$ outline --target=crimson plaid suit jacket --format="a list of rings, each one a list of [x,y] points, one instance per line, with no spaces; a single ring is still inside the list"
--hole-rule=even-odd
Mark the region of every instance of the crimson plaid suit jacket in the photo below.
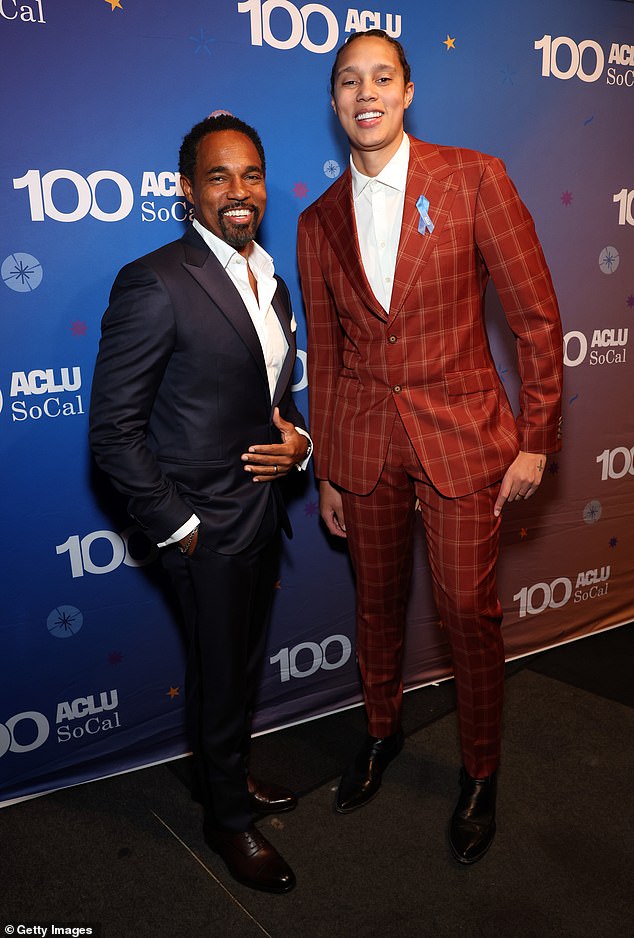
[[[367,494],[378,480],[385,458],[396,405],[418,456],[435,487],[448,498],[466,495],[500,479],[520,449],[535,453],[553,452],[560,448],[561,398],[563,363],[561,324],[552,282],[531,218],[499,159],[464,149],[436,146],[412,138],[402,226],[389,316],[376,300],[363,270],[357,238],[349,168],[299,219],[298,260],[308,323],[308,366],[311,434],[314,440],[315,474],[357,494]],[[490,276],[493,280],[510,327],[515,335],[521,387],[519,415],[515,419],[491,356],[484,323],[484,293]],[[415,204],[422,194],[429,200],[434,232],[418,232],[420,216]]]

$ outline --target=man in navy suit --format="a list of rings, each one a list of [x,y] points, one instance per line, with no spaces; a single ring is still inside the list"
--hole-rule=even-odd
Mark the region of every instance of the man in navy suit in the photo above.
[[[276,575],[282,529],[291,534],[278,482],[295,467],[304,468],[312,447],[289,391],[295,358],[295,325],[286,284],[274,274],[272,259],[253,241],[266,205],[264,149],[255,130],[236,118],[223,113],[198,123],[182,141],[179,165],[183,192],[194,208],[194,220],[183,237],[125,266],[116,278],[104,318],[92,392],[89,439],[98,464],[128,498],[128,512],[162,549],[163,562],[177,589],[188,636],[187,719],[194,760],[194,793],[204,806],[204,836],[237,880],[255,889],[286,893],[296,884],[293,871],[254,825],[256,817],[296,807],[294,793],[253,779],[248,768],[252,703],[265,647],[266,628]]]

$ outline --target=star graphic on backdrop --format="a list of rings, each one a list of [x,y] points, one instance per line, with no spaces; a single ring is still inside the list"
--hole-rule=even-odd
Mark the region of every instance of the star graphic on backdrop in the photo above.
[[[197,54],[203,49],[208,55],[212,55],[208,45],[210,43],[214,43],[214,38],[205,36],[202,26],[197,36],[190,36],[190,40],[196,44],[195,54]]]
[[[318,513],[318,504],[314,501],[309,501],[305,503],[304,510],[305,514],[309,517],[315,517]]]
[[[573,196],[571,192],[567,191],[562,193],[560,198],[563,205],[567,207],[571,204],[573,200]]]
[[[181,688],[177,687],[170,686],[169,690],[166,694],[166,696],[169,696],[172,700],[180,695],[180,689]]]
[[[599,261],[600,267],[604,273],[611,274],[619,267],[620,257],[618,251],[613,246],[607,246],[601,253]]]
[[[277,580],[274,584],[274,589],[279,590],[283,589],[282,588],[281,580]]]
[[[628,295],[626,302],[628,307],[633,308],[634,308],[634,295],[630,295],[629,297]]]
[[[123,11],[123,8],[121,7],[120,0],[105,0],[105,2],[109,3],[111,7],[111,11],[114,11],[115,9],[119,9]]]
[[[618,543],[618,539],[616,537],[612,537],[609,541],[609,546],[610,548],[614,548],[616,547]]]
[[[295,197],[300,198],[305,198],[308,193],[308,188],[304,182],[295,183],[293,189]]]
[[[71,324],[70,329],[72,335],[79,336],[84,336],[87,332],[87,326],[85,322],[76,321]]]
[[[513,76],[517,73],[511,69],[510,65],[507,64],[504,68],[500,70],[502,74],[502,83],[507,84],[514,85]]]
[[[448,52],[451,48],[455,50],[455,45],[456,37],[451,38],[448,33],[447,35],[447,39],[442,42],[446,45]]]
[[[526,528],[521,528],[519,533],[520,539],[525,539],[528,535],[528,529]]]
[[[548,466],[548,470],[550,474],[554,475],[558,474],[559,470],[559,465],[557,461],[551,461]]]
[[[108,656],[108,660],[109,664],[113,665],[120,664],[123,659],[123,654],[118,651],[112,651]]]

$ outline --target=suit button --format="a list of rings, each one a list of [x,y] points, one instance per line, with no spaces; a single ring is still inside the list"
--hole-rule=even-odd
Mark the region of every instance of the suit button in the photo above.
[[[397,385],[393,387],[393,392],[395,393],[399,393],[402,391],[402,387],[399,385]]]
[[[397,342],[397,336],[393,335],[390,335],[388,339],[389,343],[393,344]]]

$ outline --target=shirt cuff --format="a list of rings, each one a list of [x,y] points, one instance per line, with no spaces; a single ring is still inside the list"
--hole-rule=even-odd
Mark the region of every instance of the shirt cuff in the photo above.
[[[296,468],[300,471],[305,471],[310,461],[313,449],[313,443],[311,438],[307,431],[300,427],[295,427],[296,431],[303,436],[307,438],[309,444],[307,454],[304,460],[300,463],[296,463]]]
[[[169,538],[162,542],[157,544],[158,547],[165,547],[177,543],[193,531],[200,523],[198,517],[193,513],[189,520],[173,533]]]

